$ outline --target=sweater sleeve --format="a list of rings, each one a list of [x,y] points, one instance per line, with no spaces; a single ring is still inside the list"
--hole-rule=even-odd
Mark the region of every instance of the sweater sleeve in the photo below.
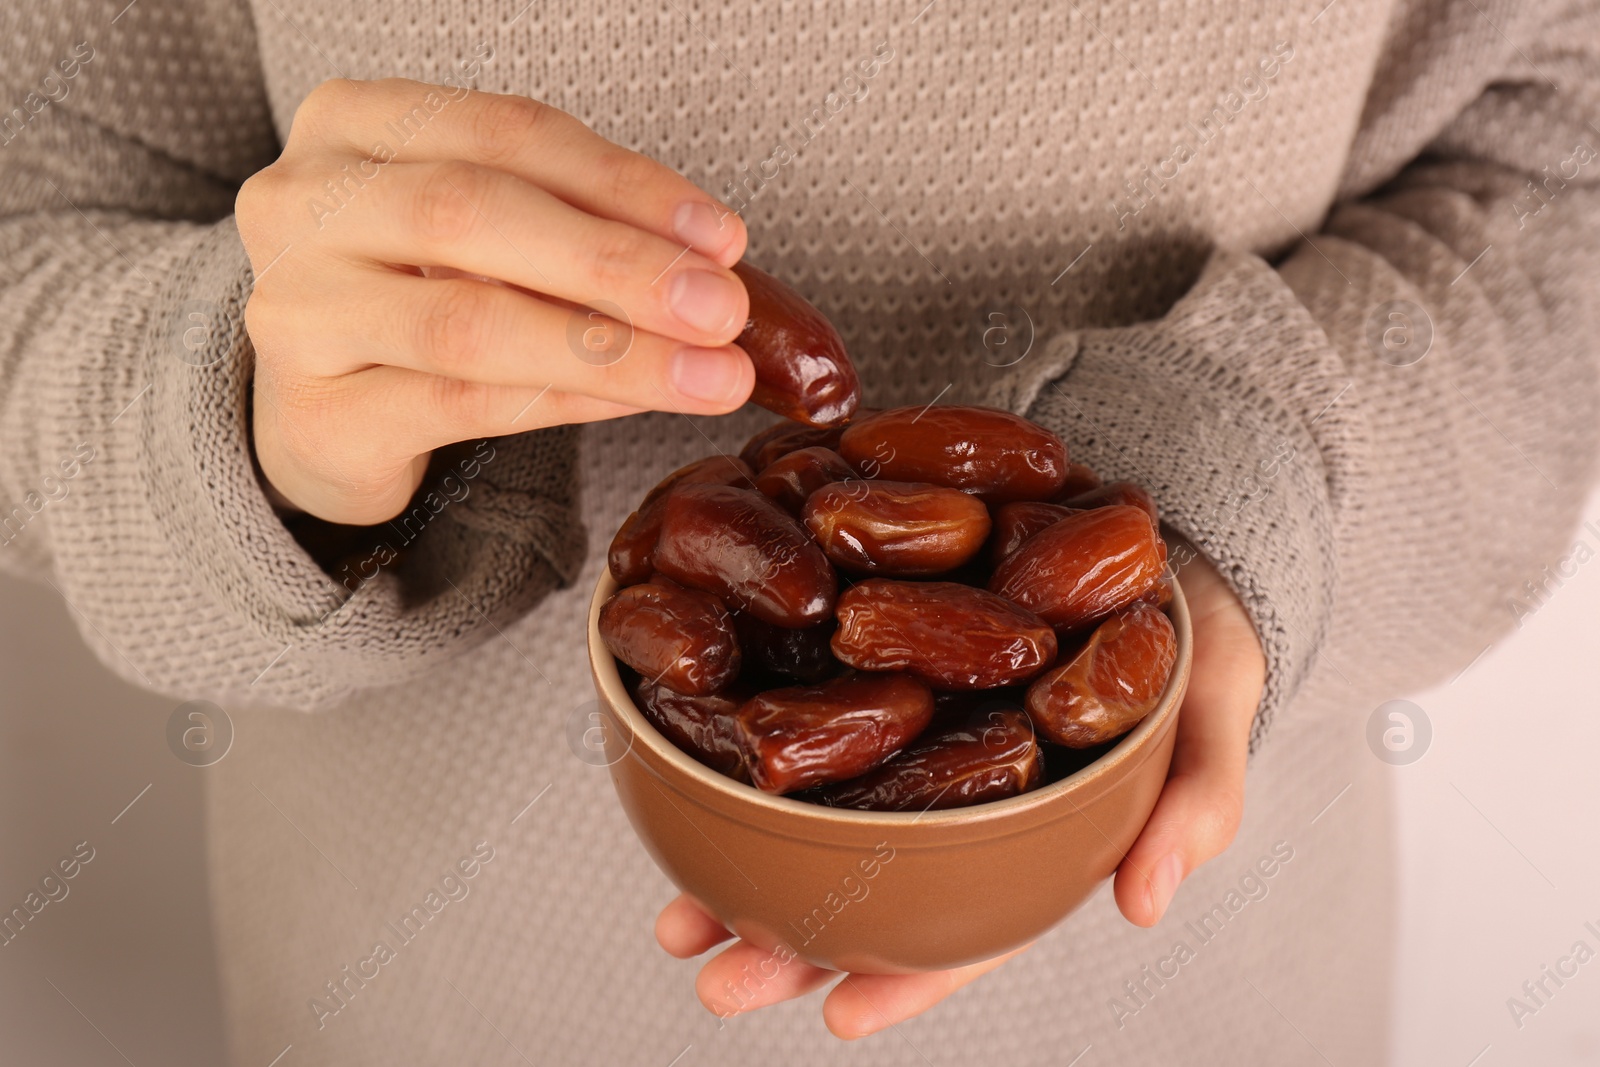
[[[68,603],[87,643],[114,671],[139,684],[176,695],[309,708],[365,687],[403,682],[482,640],[576,572],[583,547],[575,516],[575,436],[559,428],[476,443],[439,459],[406,514],[381,527],[350,529],[298,518],[292,530],[273,512],[254,465],[248,421],[253,356],[242,318],[253,277],[230,212],[238,186],[278,153],[248,9],[241,0],[193,0],[157,5],[61,0],[45,5],[9,5],[0,16],[0,98],[21,105],[0,119],[0,567],[50,582]]]
[[[1594,306],[1600,296],[1600,66],[1600,19],[1569,5],[1491,5],[1501,64],[1453,103],[1445,88],[1462,82],[1451,35],[1490,33],[1470,7],[1419,34],[1409,26],[1405,54],[1387,54],[1383,96],[1370,98],[1346,168],[1345,184],[1323,227],[1274,264],[1245,250],[1216,248],[1192,289],[1159,321],[1060,334],[999,384],[997,402],[1054,427],[1101,475],[1144,482],[1163,504],[1164,520],[1207,555],[1247,606],[1267,655],[1269,677],[1250,740],[1253,753],[1315,664],[1349,685],[1353,698],[1381,699],[1450,677],[1538,605],[1527,581],[1566,554],[1600,455],[1600,403]]]

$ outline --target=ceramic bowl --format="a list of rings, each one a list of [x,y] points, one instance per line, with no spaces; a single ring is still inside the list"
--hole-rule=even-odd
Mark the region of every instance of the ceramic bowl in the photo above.
[[[1169,682],[1156,709],[1101,757],[1064,779],[1021,796],[963,808],[914,813],[849,811],[767,794],[706,768],[666,739],[638,710],[598,632],[599,608],[617,586],[607,571],[597,586],[589,616],[589,657],[598,694],[604,757],[625,813],[647,851],[668,878],[739,936],[786,961],[794,956],[820,966],[861,973],[905,973],[953,967],[989,958],[1035,939],[1075,910],[1116,867],[1152,812],[1168,772],[1179,704],[1188,681],[1192,655],[1190,621],[1181,587],[1168,610],[1176,631],[1177,655]]]

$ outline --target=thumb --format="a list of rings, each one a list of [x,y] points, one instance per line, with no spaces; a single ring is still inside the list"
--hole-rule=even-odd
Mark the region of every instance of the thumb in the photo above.
[[[1129,921],[1144,928],[1157,924],[1183,879],[1221,852],[1233,841],[1242,817],[1249,736],[1264,684],[1265,660],[1251,622],[1239,601],[1202,556],[1185,568],[1180,579],[1190,606],[1195,649],[1189,685],[1179,712],[1173,758],[1167,781],[1147,824],[1117,870],[1114,891],[1119,908]]]

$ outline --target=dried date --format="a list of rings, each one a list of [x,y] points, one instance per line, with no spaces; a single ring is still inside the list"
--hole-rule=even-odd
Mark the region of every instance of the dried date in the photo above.
[[[816,801],[833,806],[864,810],[895,811],[949,809],[1016,796],[1036,788],[1043,780],[1043,759],[1029,719],[1021,710],[1008,709],[970,713],[951,726],[935,726],[879,767],[859,777],[815,790]]]
[[[950,582],[909,582],[870,578],[844,591],[836,606],[839,626],[831,641],[834,654],[842,663],[867,671],[907,670],[940,689],[977,690],[1021,683],[1039,674],[1056,658],[1057,635],[1046,620],[1002,597],[971,586]]]
[[[749,297],[750,317],[736,343],[752,358],[757,379],[751,401],[791,419],[814,426],[831,426],[849,422],[860,401],[859,377],[838,333],[826,317],[785,284],[743,260],[732,268],[743,282]]]
[[[890,409],[858,420],[842,434],[838,451],[866,477],[928,482],[970,492],[992,505],[1015,500],[1049,500],[1060,492],[1068,474],[1068,449],[1057,435],[1036,423],[999,409],[968,406],[920,407]]]
[[[1164,612],[1176,591],[1153,497],[1129,481],[1106,484],[1047,429],[996,408],[938,407],[828,413],[829,390],[860,391],[831,370],[809,378],[813,349],[847,358],[815,311],[769,277],[754,273],[749,341],[765,402],[802,422],[776,423],[749,440],[738,458],[712,457],[674,472],[647,495],[614,540],[607,560],[623,589],[601,608],[600,636],[619,659],[641,711],[670,741],[707,766],[771,793],[862,810],[932,810],[1014,796],[1092,763],[1156,705],[1172,671],[1177,642]],[[840,574],[863,577],[840,593]]]
[[[1061,630],[1088,624],[1139,599],[1155,585],[1166,563],[1165,546],[1143,509],[1126,505],[1112,505],[1067,516],[1028,539],[997,567],[990,579],[988,589],[1033,611]]]
[[[995,513],[988,557],[991,567],[997,566],[1030,537],[1080,509],[1042,502],[1020,501],[1002,505]]]
[[[1164,609],[1171,605],[1174,598],[1174,579],[1170,569],[1164,571],[1149,591],[1140,598],[1141,602],[1149,603],[1158,608]]]
[[[933,694],[926,684],[906,674],[850,675],[818,685],[772,690],[755,696],[739,710],[736,735],[754,786],[766,792],[789,793],[810,786],[853,778],[877,766],[923,731],[933,714]]]
[[[839,674],[843,668],[832,652],[830,642],[836,626],[830,621],[803,628],[783,627],[764,622],[748,612],[741,612],[734,620],[747,672],[754,669],[768,675],[784,676],[803,683],[816,683]]]
[[[804,522],[830,561],[853,572],[908,576],[930,575],[948,571],[968,561],[981,549],[992,525],[988,511],[979,499],[957,490],[926,483],[853,479],[824,486],[809,495],[802,512]]]
[[[710,594],[669,583],[654,581],[617,590],[603,605],[599,617],[599,632],[607,648],[620,660],[649,680],[686,695],[704,696],[722,689],[738,675],[742,657],[732,622],[723,604]]]
[[[856,471],[832,449],[819,446],[812,446],[793,451],[775,460],[763,469],[755,483],[757,489],[773,500],[792,515],[799,516],[806,500],[817,490],[828,484],[856,478]]]
[[[706,766],[741,782],[749,783],[749,775],[736,740],[736,718],[738,710],[753,693],[736,686],[717,694],[692,697],[640,678],[632,688],[635,701],[642,712],[671,742]]]
[[[1123,735],[1154,709],[1165,689],[1176,655],[1176,638],[1170,619],[1155,606],[1141,602],[1099,624],[1083,645],[1029,686],[1024,705],[1040,735],[1066,747],[1086,748]]]
[[[809,447],[823,447],[836,450],[845,427],[814,427],[786,420],[774,424],[750,438],[741,450],[740,457],[758,474],[771,464],[788,453]]]
[[[933,725],[930,729],[952,724],[961,717],[972,713],[1021,707],[1026,686],[1014,686],[979,690],[935,690],[935,716]]]
[[[1063,502],[1067,499],[1101,486],[1103,480],[1087,465],[1077,462],[1069,462],[1065,481],[1056,498],[1056,502]]]
[[[692,484],[717,484],[748,488],[754,485],[754,471],[743,459],[718,454],[698,460],[671,473],[647,494],[637,510],[629,515],[612,540],[608,553],[608,566],[619,585],[631,585],[647,580],[653,569],[652,557],[659,533],[665,495],[674,487]]]
[[[803,627],[825,620],[833,613],[838,580],[826,557],[797,521],[757,491],[705,484],[676,487],[666,495],[658,542],[653,554],[656,570],[676,581],[712,593],[734,610],[747,610],[763,620],[782,626]]]
[[[1151,494],[1141,486],[1131,482],[1121,481],[1104,484],[1094,489],[1086,491],[1063,501],[1066,506],[1079,509],[1091,509],[1115,505],[1127,505],[1140,507],[1148,514],[1152,523],[1159,523],[1159,516],[1156,504]]]

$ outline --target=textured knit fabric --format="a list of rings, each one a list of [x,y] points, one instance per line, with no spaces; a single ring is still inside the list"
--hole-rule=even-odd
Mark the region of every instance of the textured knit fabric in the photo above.
[[[1600,27],[1592,4],[1476,0],[992,5],[564,0],[322,4],[307,0],[52,0],[0,12],[0,174],[0,566],[50,578],[76,612],[86,641],[119,673],[179,699],[216,699],[233,715],[234,749],[207,773],[213,891],[231,1047],[240,1064],[664,1063],[1068,1063],[1219,1063],[1381,1063],[1386,1042],[1392,900],[1385,767],[1366,750],[1365,719],[1377,702],[1454,674],[1515,623],[1527,580],[1564,552],[1600,452],[1600,393],[1593,346],[1600,229]],[[1206,551],[1246,603],[1269,657],[1243,831],[1231,851],[1191,879],[1154,932],[1128,927],[1104,890],[1034,950],[922,1018],[850,1047],[826,1037],[811,999],[717,1025],[693,1000],[692,969],[653,947],[650,918],[670,892],[621,818],[604,773],[572,755],[591,702],[583,622],[606,536],[661,474],[768,422],[760,411],[713,420],[668,414],[499,438],[461,501],[361,535],[406,553],[348,598],[314,523],[291,530],[272,513],[251,463],[247,415],[253,356],[241,319],[253,279],[229,213],[238,183],[275,158],[300,100],[328,77],[447,79],[477,57],[476,88],[538,97],[674,167],[743,210],[752,260],[794,284],[837,323],[860,364],[870,404],[995,401],[1049,423],[1100,473],[1149,485],[1172,525]],[[388,932],[482,841],[475,876],[406,942]],[[379,939],[394,943],[376,978],[352,979]]]

